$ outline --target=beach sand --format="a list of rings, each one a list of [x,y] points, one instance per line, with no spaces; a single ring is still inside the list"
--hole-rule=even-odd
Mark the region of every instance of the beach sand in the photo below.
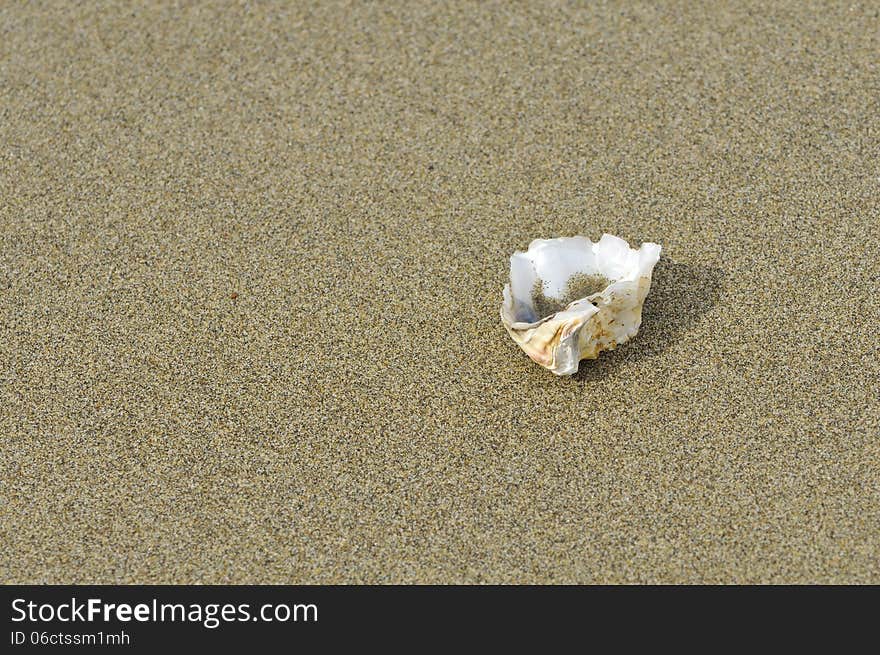
[[[6,4],[0,12],[0,581],[9,583],[666,582],[880,582],[880,300],[880,10],[876,3],[594,3],[321,3],[281,8],[271,3]],[[637,338],[561,379],[529,361],[503,330],[498,313],[510,254],[538,237],[607,233],[664,246]]]

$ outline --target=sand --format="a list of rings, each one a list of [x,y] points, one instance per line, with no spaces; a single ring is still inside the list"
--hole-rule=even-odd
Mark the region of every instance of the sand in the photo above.
[[[135,9],[128,3],[14,3],[0,7],[0,579],[19,583],[656,582],[880,583],[880,300],[880,8],[874,3],[594,3],[321,3],[166,3]],[[637,339],[562,379],[532,364],[505,333],[498,316],[509,255],[535,237],[606,233],[664,245]]]

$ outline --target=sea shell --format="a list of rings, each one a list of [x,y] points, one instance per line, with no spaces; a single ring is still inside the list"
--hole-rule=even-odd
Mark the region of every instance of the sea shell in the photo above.
[[[601,351],[613,349],[636,335],[641,323],[642,304],[650,288],[652,271],[660,256],[661,245],[644,242],[639,250],[632,249],[625,240],[605,233],[597,243],[581,236],[532,241],[527,252],[515,252],[510,259],[510,283],[504,287],[501,320],[513,340],[537,363],[558,375],[570,375],[577,372],[579,360],[596,358]]]

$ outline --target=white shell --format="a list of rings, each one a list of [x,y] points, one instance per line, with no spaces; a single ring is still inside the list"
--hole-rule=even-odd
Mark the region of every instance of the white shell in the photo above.
[[[515,252],[510,259],[510,283],[504,287],[504,301],[501,308],[501,320],[514,341],[536,362],[559,376],[576,373],[580,359],[594,359],[602,350],[610,350],[632,338],[640,328],[642,304],[650,288],[652,271],[660,256],[661,246],[654,243],[644,243],[639,250],[630,248],[626,241],[605,233],[597,243],[581,236],[532,241],[527,252]],[[546,309],[554,305],[560,306],[556,311]],[[579,293],[583,297],[571,297]]]

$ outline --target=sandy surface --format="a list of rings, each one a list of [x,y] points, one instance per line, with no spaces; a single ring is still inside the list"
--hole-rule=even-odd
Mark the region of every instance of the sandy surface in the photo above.
[[[279,10],[274,3],[172,4],[141,9],[102,3],[4,3],[0,13],[0,582],[880,582],[880,301],[880,7],[875,3],[633,6],[601,3],[585,10],[568,3],[394,5],[356,2]],[[510,254],[534,238],[606,232],[664,245],[637,340],[560,380],[529,361],[504,332],[497,315]]]

